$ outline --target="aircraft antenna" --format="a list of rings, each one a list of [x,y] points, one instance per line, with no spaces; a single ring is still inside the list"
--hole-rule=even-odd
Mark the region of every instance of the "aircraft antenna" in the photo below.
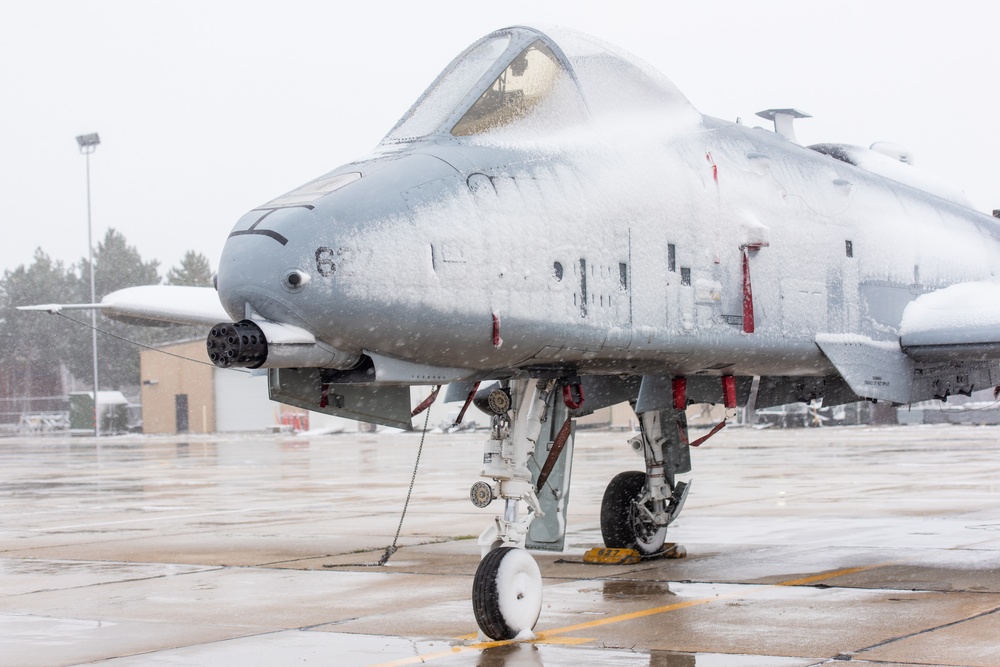
[[[810,118],[811,116],[806,113],[793,108],[786,108],[784,109],[770,109],[759,112],[756,115],[774,122],[775,129],[775,133],[785,138],[794,143],[798,143],[793,126],[793,120],[800,118]]]

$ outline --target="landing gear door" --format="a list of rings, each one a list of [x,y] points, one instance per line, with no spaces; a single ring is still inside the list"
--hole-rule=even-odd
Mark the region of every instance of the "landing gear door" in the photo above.
[[[571,427],[570,434],[543,487],[537,494],[544,516],[534,518],[530,524],[525,544],[528,549],[551,551],[562,551],[564,547],[575,431],[575,423]],[[554,391],[549,395],[548,418],[542,425],[542,430],[528,464],[532,474],[532,483],[536,485],[540,472],[547,459],[559,432],[568,417],[568,410],[564,404],[560,392]]]

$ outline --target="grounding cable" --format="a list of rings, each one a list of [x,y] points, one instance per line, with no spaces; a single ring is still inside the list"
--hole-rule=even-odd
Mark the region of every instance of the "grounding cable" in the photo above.
[[[386,549],[379,561],[375,563],[322,564],[324,568],[359,567],[380,567],[385,565],[391,557],[398,549],[397,544],[411,497],[418,470],[426,435],[428,431],[430,410],[427,410],[424,424],[409,487],[395,535],[391,544]]]
[[[415,410],[414,415],[426,409],[426,415],[416,459],[404,505],[393,541],[386,549],[379,561],[374,563],[336,564],[324,564],[323,568],[352,567],[380,567],[385,565],[398,548],[397,544],[411,497],[416,478],[428,428],[430,413],[429,406],[436,398],[440,385],[425,402]],[[214,364],[171,353],[155,347],[135,341],[76,319],[61,312],[55,314],[68,320],[130,344],[169,356],[199,364],[215,367]],[[250,373],[241,369],[228,369],[240,372]]]
[[[74,318],[60,311],[52,313],[70,321],[94,330],[100,333],[139,347],[183,360],[216,368],[214,364],[204,361],[187,357],[169,352],[151,345],[142,343],[122,336],[80,320]],[[250,371],[234,368],[225,369],[250,374]]]

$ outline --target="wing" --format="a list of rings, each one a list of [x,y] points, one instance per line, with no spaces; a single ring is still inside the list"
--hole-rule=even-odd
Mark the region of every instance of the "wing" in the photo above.
[[[815,341],[858,397],[902,403],[908,403],[935,398],[943,399],[952,394],[964,394],[1000,384],[1000,283],[969,281],[921,295],[906,306],[902,316],[898,341],[875,341],[863,336],[847,334],[820,334]]]
[[[165,285],[151,285],[125,288],[108,294],[98,304],[48,304],[17,307],[21,310],[34,310],[55,313],[67,310],[85,310],[96,309],[110,317],[135,321],[145,324],[159,324],[168,323],[212,326],[220,322],[229,321],[230,317],[223,308],[215,288]]]
[[[900,345],[906,354],[918,361],[1000,361],[1000,283],[988,282],[971,282],[958,284],[919,296],[904,309],[900,331]]]

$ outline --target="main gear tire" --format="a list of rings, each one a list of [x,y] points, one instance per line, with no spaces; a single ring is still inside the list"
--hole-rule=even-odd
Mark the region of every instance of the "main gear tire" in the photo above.
[[[601,526],[602,536],[606,547],[633,549],[645,556],[662,552],[666,537],[667,527],[654,524],[644,512],[640,511],[639,504],[646,488],[646,474],[639,471],[626,471],[615,476],[607,486],[601,505]]]

